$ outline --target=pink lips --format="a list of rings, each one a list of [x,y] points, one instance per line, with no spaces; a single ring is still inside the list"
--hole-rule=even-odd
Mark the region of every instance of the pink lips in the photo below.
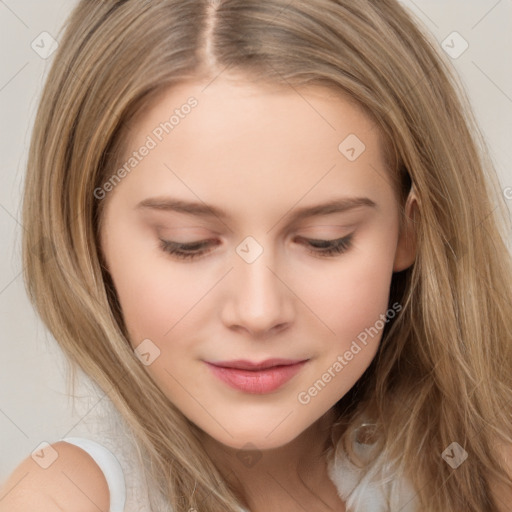
[[[292,378],[303,367],[307,360],[273,359],[269,359],[259,363],[243,360],[217,362],[213,363],[207,362],[208,366],[215,375],[230,386],[236,389],[246,392],[256,394],[262,394],[271,392],[279,388]]]

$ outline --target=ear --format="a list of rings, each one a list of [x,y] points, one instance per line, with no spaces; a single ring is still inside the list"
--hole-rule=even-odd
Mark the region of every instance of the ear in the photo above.
[[[398,272],[407,269],[414,263],[416,256],[416,222],[419,215],[418,203],[413,186],[410,191],[404,208],[404,216],[398,241],[395,256],[393,271]]]

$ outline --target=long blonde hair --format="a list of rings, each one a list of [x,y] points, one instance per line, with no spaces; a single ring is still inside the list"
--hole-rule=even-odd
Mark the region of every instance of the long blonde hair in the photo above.
[[[378,123],[394,157],[392,172],[405,200],[412,186],[420,207],[416,225],[418,253],[414,266],[393,276],[389,304],[400,303],[403,309],[384,331],[377,355],[359,381],[336,405],[340,433],[333,435],[333,443],[348,447],[356,428],[369,416],[379,429],[379,455],[364,470],[375,475],[387,463],[395,476],[409,475],[423,512],[498,510],[490,488],[490,481],[508,482],[498,442],[511,446],[512,346],[512,263],[505,241],[510,230],[508,214],[488,151],[456,74],[415,20],[396,0],[310,0],[302,3],[285,0],[81,0],[69,18],[42,95],[31,142],[23,207],[23,253],[25,281],[32,303],[74,367],[80,367],[105,391],[136,437],[147,473],[175,512],[184,512],[193,507],[205,512],[236,511],[243,502],[201,447],[196,426],[183,416],[149,377],[130,347],[113,284],[104,266],[98,241],[103,204],[92,192],[109,178],[120,163],[130,121],[161,92],[186,79],[236,72],[257,82],[289,86],[321,85],[350,94]],[[457,469],[452,469],[440,455],[455,441],[470,455]]]

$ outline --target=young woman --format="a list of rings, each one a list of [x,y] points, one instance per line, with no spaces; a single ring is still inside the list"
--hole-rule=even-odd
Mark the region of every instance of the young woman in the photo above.
[[[506,243],[506,210],[489,157],[461,89],[446,61],[396,0],[314,0],[306,2],[221,0],[83,1],[71,15],[44,91],[33,134],[24,199],[24,259],[27,288],[37,310],[73,364],[85,371],[109,396],[136,440],[139,465],[147,481],[151,510],[218,511],[507,511],[512,501],[512,324],[512,266]],[[48,446],[60,455],[45,471],[27,459],[5,485],[0,511],[45,506],[44,510],[109,510],[142,510],[145,504],[125,504],[125,479],[111,451],[88,439],[67,438]]]

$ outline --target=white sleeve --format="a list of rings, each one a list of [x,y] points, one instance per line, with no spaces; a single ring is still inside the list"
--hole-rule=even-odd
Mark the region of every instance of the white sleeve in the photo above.
[[[66,437],[61,440],[75,445],[88,452],[102,470],[105,476],[110,492],[110,512],[124,512],[126,497],[126,492],[125,481],[122,468],[119,462],[112,452],[100,444],[89,439],[77,437]]]

